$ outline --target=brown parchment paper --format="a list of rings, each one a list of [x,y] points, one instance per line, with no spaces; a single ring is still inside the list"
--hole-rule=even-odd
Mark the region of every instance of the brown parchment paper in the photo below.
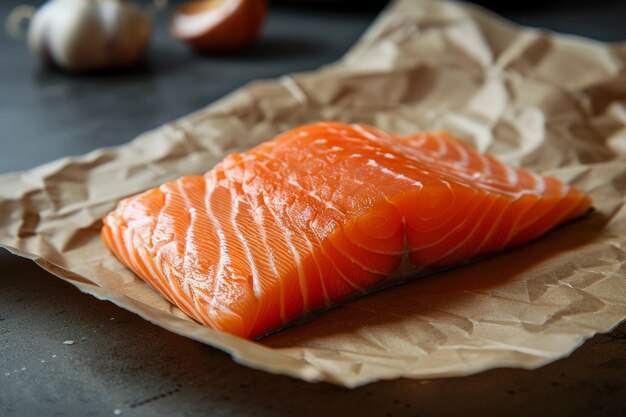
[[[401,377],[422,378],[464,375],[499,366],[533,368],[567,355],[593,333],[607,331],[626,317],[626,208],[626,44],[608,45],[579,38],[520,28],[473,6],[423,0],[403,0],[392,4],[342,61],[311,73],[290,75],[277,80],[254,83],[204,109],[145,134],[126,145],[58,161],[24,172],[0,177],[0,243],[14,253],[34,259],[42,267],[98,298],[109,300],[169,330],[229,352],[235,360],[249,366],[310,381],[322,380],[351,387],[380,379]],[[363,122],[402,133],[443,128],[463,137],[480,151],[490,152],[505,161],[562,178],[592,195],[596,212],[563,227],[540,240],[500,256],[377,293],[324,314],[314,320],[255,342],[223,334],[195,323],[165,301],[118,262],[99,240],[100,219],[122,198],[181,175],[205,172],[226,154],[251,147],[290,127],[322,119]]]

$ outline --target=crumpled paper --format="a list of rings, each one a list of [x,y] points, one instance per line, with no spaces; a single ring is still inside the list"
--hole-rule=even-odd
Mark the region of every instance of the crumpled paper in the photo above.
[[[606,332],[626,317],[626,208],[626,44],[608,45],[575,37],[521,28],[470,5],[422,0],[399,0],[389,7],[343,60],[314,72],[287,76],[278,80],[253,83],[204,109],[145,134],[126,145],[61,160],[24,172],[0,177],[0,244],[16,254],[31,258],[42,267],[96,297],[109,300],[166,329],[229,352],[236,361],[249,366],[310,381],[322,380],[350,387],[395,377],[424,378],[465,375],[500,366],[534,368],[565,356],[596,332]],[[505,161],[566,180],[593,196],[595,211],[533,243],[499,256],[373,294],[328,312],[311,321],[254,342],[213,331],[187,318],[118,262],[99,240],[100,219],[122,198],[183,175],[205,172],[228,153],[244,150],[296,125],[324,119],[367,123],[404,134],[419,130],[445,129]]]

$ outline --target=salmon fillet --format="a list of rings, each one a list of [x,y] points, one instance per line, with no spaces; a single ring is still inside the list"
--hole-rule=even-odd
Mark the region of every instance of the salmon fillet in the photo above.
[[[121,262],[188,315],[212,328],[246,338],[259,337],[298,319],[309,312],[327,308],[354,297],[410,277],[419,276],[530,241],[589,210],[591,198],[556,179],[505,165],[492,157],[479,153],[445,133],[420,133],[403,137],[366,126],[326,122],[304,126],[287,132],[247,152],[231,154],[203,176],[187,176],[123,200],[104,220],[102,239]]]

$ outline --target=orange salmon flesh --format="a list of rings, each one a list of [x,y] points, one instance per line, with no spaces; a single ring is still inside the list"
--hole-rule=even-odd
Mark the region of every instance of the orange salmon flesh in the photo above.
[[[490,156],[479,153],[446,133],[418,133],[404,137],[364,125],[324,122],[293,129],[246,152],[231,154],[203,176],[186,176],[121,201],[103,220],[102,240],[118,259],[168,300],[196,320],[218,330],[246,338],[256,338],[292,322],[313,311],[324,309],[378,288],[528,242],[590,210],[591,198],[565,183],[518,168],[509,167]]]

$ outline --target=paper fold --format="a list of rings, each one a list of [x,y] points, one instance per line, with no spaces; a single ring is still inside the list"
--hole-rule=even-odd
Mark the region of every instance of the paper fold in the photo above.
[[[0,245],[21,256],[33,259],[42,267],[98,298],[109,300],[162,327],[231,353],[235,360],[250,366],[311,381],[322,380],[350,387],[385,378],[424,378],[464,375],[500,366],[533,368],[563,357],[596,332],[608,331],[626,317],[626,208],[626,44],[610,45],[516,26],[473,6],[425,0],[406,0],[393,3],[342,60],[319,70],[251,84],[204,109],[145,134],[126,145],[50,163],[32,170],[0,177]],[[316,319],[253,343],[198,325],[160,297],[115,259],[99,240],[100,219],[124,197],[186,174],[204,173],[228,153],[246,149],[300,124],[324,119],[367,123],[400,133],[444,129],[462,137],[478,149],[492,153],[504,161],[555,176],[592,195],[595,211],[583,219],[565,226],[536,242],[481,262],[377,293],[321,315]]]

